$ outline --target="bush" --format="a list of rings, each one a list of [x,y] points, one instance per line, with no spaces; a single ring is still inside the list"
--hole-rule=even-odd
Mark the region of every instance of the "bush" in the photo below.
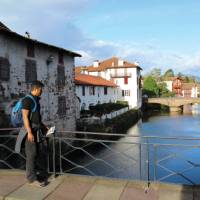
[[[138,120],[140,117],[140,112],[137,110],[132,109],[125,113],[112,119],[108,119],[104,121],[106,122],[99,124],[94,124],[78,123],[77,126],[77,130],[81,131],[98,132],[117,133],[126,133],[128,129],[134,125]]]
[[[127,107],[127,103],[123,102],[118,102],[116,103],[108,103],[98,104],[94,106],[91,106],[89,107],[92,115],[98,116],[102,116],[103,114],[107,114],[117,110],[119,110],[125,107]]]

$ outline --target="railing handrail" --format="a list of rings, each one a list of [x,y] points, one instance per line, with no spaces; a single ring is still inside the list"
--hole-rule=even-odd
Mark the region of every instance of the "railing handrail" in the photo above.
[[[150,136],[144,135],[131,135],[124,133],[125,134],[119,133],[109,133],[97,132],[93,132],[75,131],[56,131],[56,133],[61,133],[61,134],[65,133],[74,134],[91,135],[109,136],[123,137],[126,138],[136,138],[153,139],[170,140],[200,140],[200,137],[192,136],[188,137],[188,136],[170,136],[162,136],[148,135]],[[19,128],[0,128],[0,134],[1,136],[1,131],[18,131],[21,129]],[[65,137],[67,136],[63,136],[61,137]]]

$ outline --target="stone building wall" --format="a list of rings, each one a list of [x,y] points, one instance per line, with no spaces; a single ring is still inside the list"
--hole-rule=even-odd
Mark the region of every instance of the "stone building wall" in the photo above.
[[[21,97],[30,92],[30,83],[27,83],[26,78],[26,73],[32,73],[28,69],[26,72],[26,68],[27,63],[36,65],[37,79],[42,81],[45,85],[41,99],[41,112],[44,120],[49,124],[56,124],[59,130],[63,129],[66,130],[75,130],[75,124],[76,119],[75,112],[76,109],[75,100],[74,67],[74,56],[67,53],[68,52],[63,51],[64,66],[62,64],[61,68],[64,67],[64,71],[65,82],[62,87],[58,87],[58,65],[60,65],[58,61],[58,57],[59,49],[53,48],[50,46],[46,46],[36,42],[34,44],[34,49],[35,56],[33,57],[27,56],[27,45],[28,39],[17,38],[4,34],[0,33],[0,63],[3,62],[4,63],[8,62],[9,73],[9,77],[7,80],[0,78],[0,97],[1,105],[0,107],[4,107],[6,113],[9,114],[10,112],[10,105],[13,101],[17,100]],[[53,58],[50,63],[46,63],[49,57]],[[63,109],[59,108],[60,105]],[[62,116],[59,115],[62,113]]]

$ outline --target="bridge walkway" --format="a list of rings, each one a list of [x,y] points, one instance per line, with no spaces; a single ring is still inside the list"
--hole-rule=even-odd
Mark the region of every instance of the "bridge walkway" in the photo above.
[[[24,171],[11,171],[13,170],[8,171],[0,170],[0,199],[9,200],[39,200],[43,199],[48,200],[113,200],[179,200],[200,200],[200,191],[198,187],[187,186],[169,184],[157,183],[152,183],[148,189],[146,183],[141,181],[115,180],[117,179],[106,179],[94,177],[65,175],[54,178],[49,179],[50,182],[48,186],[41,188],[30,186],[26,183]]]

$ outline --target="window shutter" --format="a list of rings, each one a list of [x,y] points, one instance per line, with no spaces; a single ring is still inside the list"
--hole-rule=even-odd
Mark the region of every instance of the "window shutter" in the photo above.
[[[63,65],[58,65],[57,68],[57,82],[58,88],[61,88],[65,86],[65,69]]]
[[[59,96],[58,99],[58,115],[60,118],[66,116],[66,97],[64,96]]]
[[[30,83],[37,80],[37,74],[36,61],[27,59],[25,61],[25,79],[26,83]]]
[[[10,79],[10,64],[8,59],[3,57],[0,57],[0,80],[7,81]]]

